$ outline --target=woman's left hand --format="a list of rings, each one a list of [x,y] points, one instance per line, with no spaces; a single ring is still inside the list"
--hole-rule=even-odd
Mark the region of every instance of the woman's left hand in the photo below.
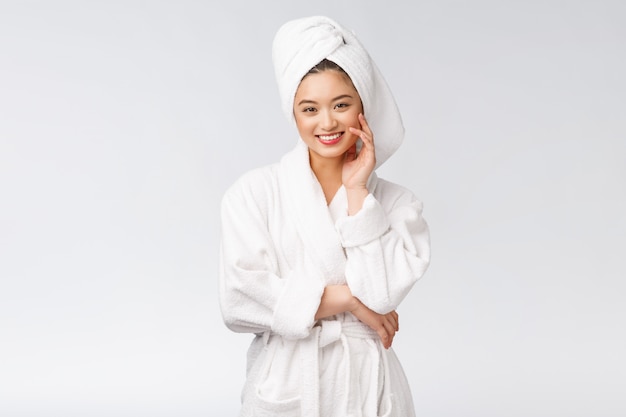
[[[379,314],[365,306],[362,302],[355,298],[356,306],[350,311],[357,319],[367,325],[378,334],[385,349],[389,349],[391,346],[396,333],[399,329],[399,316],[395,310],[386,314]]]
[[[356,142],[346,153],[342,173],[342,183],[347,190],[351,190],[366,189],[367,182],[376,164],[374,142],[373,134],[363,114],[359,114],[358,118],[361,125],[361,129],[350,127],[350,133],[360,136],[363,145],[357,156]]]

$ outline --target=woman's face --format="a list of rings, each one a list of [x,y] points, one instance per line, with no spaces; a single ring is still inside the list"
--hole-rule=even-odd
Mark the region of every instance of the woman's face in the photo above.
[[[339,71],[331,70],[307,75],[301,82],[296,92],[294,103],[294,114],[296,123],[300,136],[309,148],[311,158],[342,158],[347,150],[357,141],[358,137],[349,131],[349,127],[361,128],[357,115],[363,112],[360,96],[347,76]]]

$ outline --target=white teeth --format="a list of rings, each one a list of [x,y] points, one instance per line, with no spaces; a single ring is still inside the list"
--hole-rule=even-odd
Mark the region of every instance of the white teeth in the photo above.
[[[320,140],[329,141],[339,138],[341,135],[341,133],[336,133],[336,134],[329,136],[319,135]]]

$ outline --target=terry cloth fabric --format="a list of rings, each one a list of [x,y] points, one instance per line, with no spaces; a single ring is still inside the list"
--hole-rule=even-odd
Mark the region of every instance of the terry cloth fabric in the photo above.
[[[293,113],[293,101],[300,82],[307,72],[324,59],[328,59],[341,67],[350,77],[361,98],[365,115],[375,137],[377,168],[386,161],[400,146],[404,137],[404,126],[394,98],[383,76],[365,49],[352,32],[344,28],[332,19],[322,16],[315,16],[290,21],[283,25],[278,31],[274,39],[272,52],[274,67],[283,109],[288,119],[295,121]]]
[[[314,318],[325,286],[347,284],[355,296],[371,309],[382,314],[395,310],[427,268],[430,256],[428,228],[422,214],[422,203],[408,190],[372,174],[367,187],[370,192],[357,216],[348,216],[346,191],[342,186],[328,206],[320,185],[308,164],[309,157],[307,145],[299,140],[295,148],[284,156],[280,162],[248,172],[229,188],[222,200],[220,279],[220,303],[225,323],[234,331],[257,334],[249,350],[246,383],[242,395],[241,417],[378,417],[414,417],[410,388],[392,348],[384,350],[380,339],[348,312],[316,322]]]

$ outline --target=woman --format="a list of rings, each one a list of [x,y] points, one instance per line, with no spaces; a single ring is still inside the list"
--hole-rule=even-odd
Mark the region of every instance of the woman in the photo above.
[[[220,299],[224,321],[232,331],[255,333],[248,355],[247,380],[242,397],[242,416],[413,416],[414,412],[410,391],[401,367],[390,346],[399,327],[395,309],[429,265],[429,231],[421,215],[422,205],[408,190],[378,178],[374,172],[399,146],[405,134],[396,104],[380,72],[354,35],[327,17],[312,17],[291,21],[282,26],[274,39],[273,58],[284,111],[296,125],[300,138],[294,150],[285,155],[279,163],[248,172],[227,191],[222,202],[222,239],[220,289]]]

